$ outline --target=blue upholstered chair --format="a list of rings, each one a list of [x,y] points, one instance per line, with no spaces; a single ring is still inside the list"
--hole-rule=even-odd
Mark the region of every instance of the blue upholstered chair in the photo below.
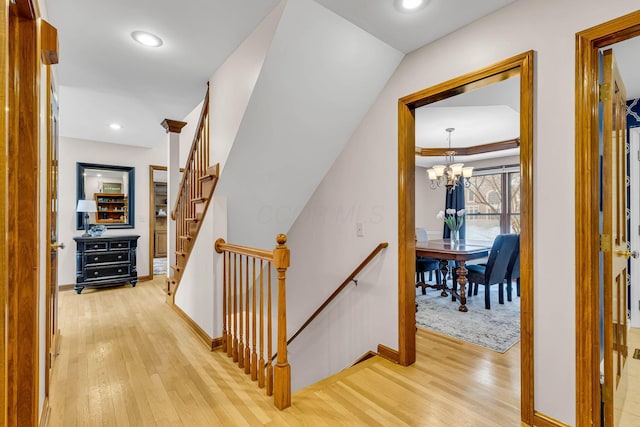
[[[520,260],[519,241],[518,243],[518,248],[512,256],[507,269],[507,273],[505,277],[507,285],[507,300],[512,302],[512,284],[514,279],[516,282],[517,296],[520,297]]]
[[[467,277],[469,284],[469,291],[474,285],[474,295],[477,295],[479,285],[485,285],[485,308],[490,310],[490,285],[499,285],[499,303],[504,305],[504,293],[503,286],[507,272],[508,267],[514,253],[518,250],[519,244],[519,235],[515,234],[505,234],[496,236],[486,265],[467,265],[468,272]]]

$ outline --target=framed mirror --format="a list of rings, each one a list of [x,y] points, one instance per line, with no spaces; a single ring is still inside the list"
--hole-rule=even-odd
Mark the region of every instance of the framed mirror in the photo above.
[[[77,162],[76,167],[77,171],[76,206],[78,206],[78,201],[83,200],[96,203],[89,203],[90,207],[88,223],[92,225],[103,225],[108,228],[134,228],[135,208],[135,167],[83,163]],[[76,229],[83,229],[85,212],[76,212]]]

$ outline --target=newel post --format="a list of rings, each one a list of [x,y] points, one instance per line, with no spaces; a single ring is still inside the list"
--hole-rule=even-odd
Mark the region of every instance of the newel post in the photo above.
[[[277,361],[274,371],[274,400],[275,406],[279,409],[285,409],[291,405],[291,378],[290,367],[287,357],[286,304],[286,271],[290,263],[290,252],[285,244],[288,238],[283,234],[279,234],[276,239],[278,244],[273,253],[274,265],[277,270],[278,284],[278,339]]]

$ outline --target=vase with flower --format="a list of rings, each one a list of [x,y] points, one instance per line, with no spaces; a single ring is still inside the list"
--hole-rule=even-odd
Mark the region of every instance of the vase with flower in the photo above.
[[[436,218],[443,220],[448,227],[450,231],[450,239],[453,245],[459,243],[459,232],[464,222],[464,218],[465,210],[461,209],[457,211],[451,208],[444,211],[439,211]]]

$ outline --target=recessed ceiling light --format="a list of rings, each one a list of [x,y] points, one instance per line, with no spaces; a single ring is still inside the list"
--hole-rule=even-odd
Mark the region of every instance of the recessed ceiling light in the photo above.
[[[424,7],[428,4],[430,0],[395,0],[395,5],[397,9],[403,12],[414,12]]]
[[[135,31],[130,34],[132,38],[139,43],[149,47],[160,47],[163,43],[162,39],[155,35],[148,32],[142,31]]]
[[[112,123],[108,126],[113,130],[120,130],[122,126],[120,124],[116,123]]]

